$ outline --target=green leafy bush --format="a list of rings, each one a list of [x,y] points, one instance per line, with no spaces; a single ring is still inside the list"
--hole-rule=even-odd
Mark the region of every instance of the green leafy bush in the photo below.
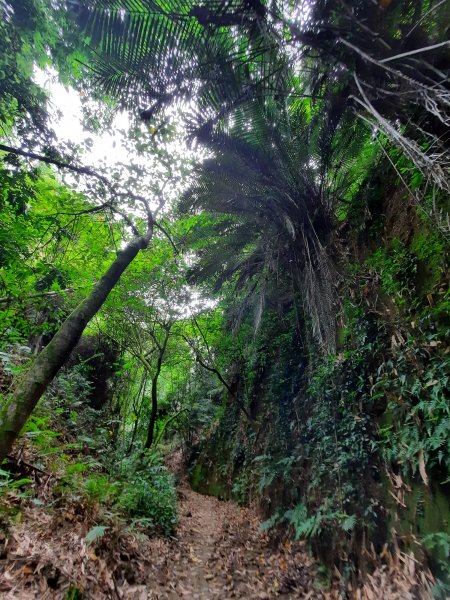
[[[24,478],[14,479],[9,472],[4,470],[0,468],[0,497],[4,494],[12,492],[20,492],[21,488],[26,487],[27,484],[32,482],[32,480],[28,478]],[[21,493],[26,495],[27,491]]]
[[[330,500],[326,500],[317,510],[310,514],[302,501],[293,508],[288,510],[282,514],[279,510],[269,519],[261,524],[261,531],[268,530],[275,526],[285,522],[292,526],[295,539],[306,538],[312,538],[318,535],[324,531],[337,528],[346,533],[348,533],[353,530],[356,524],[356,516],[353,514],[349,514],[331,509]]]
[[[91,393],[92,385],[88,378],[88,366],[82,363],[69,368],[62,369],[58,375],[50,385],[46,393],[47,397],[50,399],[63,410],[68,412],[84,403]]]
[[[173,477],[163,465],[152,465],[144,470],[136,471],[129,481],[125,483],[123,491],[119,500],[119,505],[128,515],[144,525],[151,528],[160,529],[168,535],[172,532],[177,522],[176,501],[176,492]]]
[[[112,482],[108,476],[103,474],[93,474],[87,479],[86,479],[83,486],[85,494],[90,502],[97,502],[103,504],[107,504],[113,502],[118,497],[120,490],[120,484],[116,482]]]
[[[433,552],[437,559],[436,563],[437,571],[437,580],[433,590],[433,596],[438,599],[446,600],[449,598],[450,588],[450,535],[445,531],[428,534],[422,538],[422,542],[427,550]]]
[[[34,414],[30,416],[22,430],[22,435],[31,440],[34,445],[38,448],[41,454],[45,454],[55,448],[55,438],[57,438],[61,435],[49,428],[50,416],[42,416],[38,414]]]
[[[378,279],[382,290],[400,307],[411,307],[415,278],[416,280],[417,265],[416,256],[399,240],[394,238],[389,249],[381,248],[377,249],[371,257],[366,262],[369,272]]]

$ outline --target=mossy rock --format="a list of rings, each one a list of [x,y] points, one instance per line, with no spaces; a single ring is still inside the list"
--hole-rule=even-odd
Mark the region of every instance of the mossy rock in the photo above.
[[[204,464],[198,463],[193,469],[190,478],[190,483],[193,490],[203,494],[214,496],[223,499],[229,498],[229,493],[225,484],[220,481],[220,479],[214,469],[210,472]]]

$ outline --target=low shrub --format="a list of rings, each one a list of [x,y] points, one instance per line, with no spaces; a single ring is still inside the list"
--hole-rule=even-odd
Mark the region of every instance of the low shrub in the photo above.
[[[177,521],[175,479],[163,465],[152,465],[143,470],[136,471],[130,479],[124,484],[124,488],[118,503],[125,512],[136,521],[148,527],[161,530],[168,535],[172,533]]]

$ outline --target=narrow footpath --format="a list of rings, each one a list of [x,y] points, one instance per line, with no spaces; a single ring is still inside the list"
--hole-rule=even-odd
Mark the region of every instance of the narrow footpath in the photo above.
[[[307,551],[304,543],[279,540],[277,544],[260,530],[260,521],[252,510],[239,507],[232,503],[201,495],[191,490],[186,483],[180,487],[180,521],[176,536],[160,564],[160,568],[153,570],[154,576],[143,590],[139,600],[174,600],[180,598],[196,600],[273,600],[277,599],[328,600],[341,600],[345,598],[361,600],[431,600],[428,581],[424,573],[417,573],[415,558],[401,553],[394,559],[386,550],[386,562],[369,575],[363,587],[354,587],[344,581],[338,572],[331,573],[320,567]]]
[[[425,574],[415,572],[415,560],[407,555],[400,555],[395,559],[387,554],[380,565],[361,588],[353,588],[337,573],[324,572],[308,553],[303,543],[269,539],[267,534],[261,533],[257,516],[252,510],[195,493],[183,482],[179,489],[179,524],[173,537],[150,537],[122,524],[109,525],[101,536],[92,543],[86,543],[87,532],[101,523],[102,516],[76,499],[59,502],[50,489],[45,502],[21,506],[14,529],[0,541],[0,599],[5,600],[173,600],[183,598],[194,600],[270,600],[274,599],[335,600],[347,598],[361,600],[427,600],[431,597],[424,591]]]
[[[316,575],[315,563],[306,553],[301,543],[294,546],[289,542],[282,544],[275,550],[266,536],[259,531],[259,521],[251,511],[212,497],[200,495],[185,485],[180,490],[180,522],[177,533],[180,555],[178,560],[166,565],[166,579],[162,588],[152,590],[150,598],[161,599],[189,598],[193,600],[223,600],[234,598],[263,600],[282,596],[292,598],[324,598],[322,594],[314,592],[313,582]]]
[[[185,482],[179,486],[179,523],[173,537],[149,536],[118,521],[115,527],[110,521],[93,542],[88,542],[87,533],[102,526],[106,519],[94,506],[85,504],[78,498],[58,498],[50,485],[37,502],[18,505],[16,498],[11,498],[8,509],[16,514],[15,524],[0,540],[0,599],[5,600],[171,600],[182,598],[197,600],[226,600],[236,598],[248,600],[265,600],[273,598],[327,598],[319,589],[316,564],[308,555],[302,543],[283,542],[274,547],[266,534],[260,532],[258,518],[251,510],[196,493]]]

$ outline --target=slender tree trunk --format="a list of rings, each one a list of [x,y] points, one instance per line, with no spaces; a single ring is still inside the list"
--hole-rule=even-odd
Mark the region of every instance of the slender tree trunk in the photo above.
[[[153,442],[154,437],[154,433],[157,417],[158,406],[157,389],[157,384],[159,373],[152,379],[151,402],[151,414],[150,419],[145,446],[146,450],[150,448]]]
[[[134,444],[139,424],[142,408],[145,398],[144,399],[145,393],[145,389],[147,382],[147,372],[148,371],[144,370],[137,398],[138,403],[142,392],[142,399],[139,405],[135,411],[135,420],[131,439],[127,453],[127,455],[130,455],[133,449]]]
[[[152,400],[151,409],[151,413],[147,436],[145,445],[145,449],[149,449],[153,443],[154,433],[157,417],[158,406],[157,385],[162,366],[162,363],[170,334],[170,330],[168,329],[162,346],[160,349],[156,370],[152,379],[151,402]]]
[[[81,336],[86,326],[91,319],[99,310],[127,267],[141,250],[147,247],[151,238],[152,232],[150,227],[146,235],[134,237],[124,249],[119,252],[116,258],[107,271],[101,278],[91,293],[78,305],[64,322],[49,344],[41,352],[13,394],[0,408],[0,464],[9,452],[16,438],[41,397],[59,370],[65,362]]]

